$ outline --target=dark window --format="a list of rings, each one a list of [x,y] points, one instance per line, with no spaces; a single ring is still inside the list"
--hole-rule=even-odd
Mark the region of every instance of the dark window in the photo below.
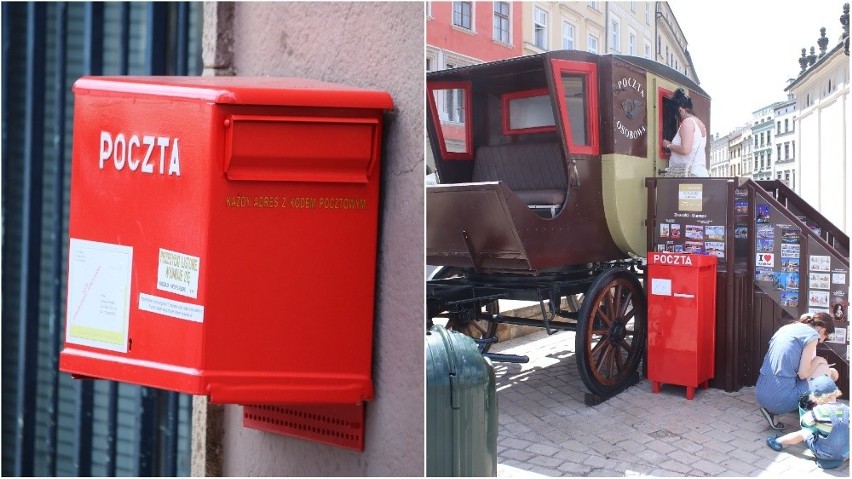
[[[472,2],[453,2],[453,25],[470,30],[472,27]]]
[[[494,5],[493,32],[493,39],[507,44],[510,43],[510,20],[510,4],[507,2],[495,2]]]
[[[565,103],[567,107],[572,137],[575,145],[582,146],[590,145],[586,118],[586,114],[587,108],[586,104],[585,83],[586,79],[584,75],[563,73],[562,81],[565,97]]]
[[[534,13],[534,43],[536,47],[543,49],[548,49],[548,33],[547,28],[548,16],[547,12],[538,8],[535,8]]]

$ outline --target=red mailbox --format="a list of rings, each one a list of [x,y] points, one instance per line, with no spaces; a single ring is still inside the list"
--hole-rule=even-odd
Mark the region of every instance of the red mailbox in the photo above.
[[[197,77],[84,77],[74,84],[75,99],[66,332],[59,368],[74,375],[120,381],[210,397],[215,403],[320,405],[361,403],[374,397],[371,373],[379,191],[382,113],[393,106],[389,94],[302,79]]]
[[[653,392],[658,394],[662,383],[686,386],[686,397],[693,400],[695,388],[701,385],[705,388],[714,375],[716,278],[717,257],[710,255],[682,254],[658,252],[649,252],[646,285],[648,293],[648,348],[647,369]]]

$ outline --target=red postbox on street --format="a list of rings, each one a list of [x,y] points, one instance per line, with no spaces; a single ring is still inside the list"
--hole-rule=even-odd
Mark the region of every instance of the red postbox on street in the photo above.
[[[371,373],[379,191],[382,113],[393,106],[388,93],[301,79],[221,77],[84,77],[74,84],[75,97],[66,332],[59,368],[74,375],[115,380],[210,397],[211,402],[247,404],[359,404],[374,397]]]
[[[714,375],[716,276],[717,257],[710,255],[684,254],[658,252],[649,252],[646,285],[648,293],[648,338],[647,369],[653,392],[658,393],[662,383],[686,386],[687,399],[694,399],[695,388],[701,385],[706,388]]]

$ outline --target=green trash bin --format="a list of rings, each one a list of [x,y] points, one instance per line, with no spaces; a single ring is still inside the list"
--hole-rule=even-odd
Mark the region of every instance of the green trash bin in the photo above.
[[[491,361],[481,355],[475,342],[468,336],[434,325],[426,335],[427,396],[426,405],[426,436],[427,476],[497,476],[497,456],[496,452],[498,419],[495,375]]]

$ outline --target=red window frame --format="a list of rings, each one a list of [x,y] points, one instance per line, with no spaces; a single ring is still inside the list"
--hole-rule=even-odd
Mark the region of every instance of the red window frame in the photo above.
[[[664,159],[669,159],[670,155],[665,153],[663,149],[664,131],[664,99],[672,100],[674,92],[662,87],[658,87],[657,109],[658,113],[657,126],[657,138],[658,136],[657,151],[659,156]]]
[[[579,154],[598,155],[600,150],[598,103],[597,65],[593,63],[566,60],[552,59],[551,65],[559,109],[559,113],[562,119],[565,139],[570,153]],[[572,137],[567,106],[565,102],[565,94],[561,79],[562,73],[578,73],[585,76],[586,116],[587,133],[589,137],[589,145],[577,145]]]
[[[446,160],[470,160],[473,158],[471,141],[472,137],[471,112],[471,82],[467,81],[452,81],[450,82],[433,82],[427,84],[427,96],[430,113],[432,117],[436,132],[437,139],[442,158]],[[464,90],[464,116],[463,123],[465,134],[465,152],[449,152],[447,150],[440,118],[434,95],[435,90],[450,90],[453,89],[459,89]]]
[[[502,110],[502,131],[504,135],[514,135],[536,133],[551,132],[556,131],[556,125],[525,128],[518,128],[512,129],[510,123],[510,104],[512,100],[531,97],[544,96],[551,98],[550,91],[546,88],[528,90],[506,93],[501,96]]]

